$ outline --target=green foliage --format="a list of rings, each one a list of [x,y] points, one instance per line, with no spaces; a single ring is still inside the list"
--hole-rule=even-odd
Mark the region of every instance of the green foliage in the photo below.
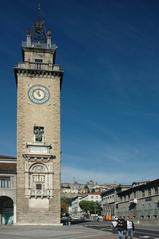
[[[68,208],[71,204],[72,200],[72,198],[69,198],[63,197],[61,199],[61,213],[63,214],[64,213],[68,213]]]
[[[92,214],[100,214],[102,209],[99,202],[89,201],[84,200],[82,201],[81,201],[79,205],[80,205],[80,207],[83,211],[87,213],[90,212]]]
[[[72,198],[62,197],[61,198],[61,202],[65,202],[66,204],[70,206],[73,199]]]

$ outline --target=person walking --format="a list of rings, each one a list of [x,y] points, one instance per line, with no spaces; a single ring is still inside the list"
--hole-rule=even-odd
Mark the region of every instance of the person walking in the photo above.
[[[126,222],[124,218],[119,217],[118,221],[117,222],[117,226],[116,226],[118,234],[117,232],[117,238],[120,239],[125,239],[126,224]]]
[[[118,223],[116,218],[115,217],[112,221],[112,231],[115,235],[117,231],[117,225]]]
[[[128,216],[126,223],[127,237],[127,239],[133,239],[134,230],[135,230],[134,224],[131,218]]]

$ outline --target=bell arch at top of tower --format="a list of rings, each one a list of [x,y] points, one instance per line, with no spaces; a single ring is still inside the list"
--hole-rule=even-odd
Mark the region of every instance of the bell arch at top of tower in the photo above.
[[[52,44],[52,38],[51,31],[46,31],[46,30],[43,18],[39,16],[35,22],[33,26],[30,31],[29,30],[26,37],[26,41],[22,41],[22,50],[23,62],[18,64],[14,67],[16,80],[17,82],[18,74],[20,74],[34,76],[34,75],[38,75],[43,77],[43,75],[47,76],[48,75],[58,76],[60,79],[60,86],[62,85],[63,71],[59,65],[55,64],[56,52],[57,46],[54,44]]]
[[[28,62],[45,63],[43,64],[51,63],[55,63],[55,55],[57,46],[54,44],[52,44],[52,38],[51,31],[46,31],[45,24],[45,23],[42,17],[38,16],[37,20],[36,20],[31,29],[27,32],[26,41],[23,41],[22,43],[23,55],[23,60],[24,62]]]
[[[56,50],[57,46],[54,44],[52,44],[52,36],[51,31],[46,31],[45,23],[42,17],[38,16],[37,20],[36,20],[31,29],[27,33],[27,37],[25,42],[22,42],[22,46],[27,47],[43,49],[49,50],[48,49]]]

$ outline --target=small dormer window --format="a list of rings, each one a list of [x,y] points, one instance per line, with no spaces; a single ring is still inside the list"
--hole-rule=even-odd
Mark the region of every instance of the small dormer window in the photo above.
[[[35,63],[42,63],[44,61],[41,59],[35,59]]]

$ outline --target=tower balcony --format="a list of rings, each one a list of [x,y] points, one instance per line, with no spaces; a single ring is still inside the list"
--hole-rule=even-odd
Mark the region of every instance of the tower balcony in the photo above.
[[[53,193],[53,190],[49,189],[42,190],[32,189],[28,189],[28,195],[30,198],[33,197],[37,198],[40,197],[42,198],[47,197],[48,198],[52,197]]]
[[[35,42],[31,42],[31,43],[29,46],[27,42],[23,41],[22,42],[22,47],[27,48],[25,47],[29,48],[33,48],[44,49],[44,50],[49,49],[56,50],[57,48],[56,44],[52,44],[48,45],[47,43]]]
[[[43,144],[39,143],[35,144],[37,143],[30,144],[32,143],[27,143],[26,148],[27,146],[27,153],[30,154],[37,154],[46,155],[50,155],[50,151],[52,148],[52,146],[50,145]]]
[[[19,63],[15,66],[15,70],[20,70],[41,71],[56,72],[62,72],[62,70],[59,65],[51,64],[41,63],[25,62],[23,63]]]

